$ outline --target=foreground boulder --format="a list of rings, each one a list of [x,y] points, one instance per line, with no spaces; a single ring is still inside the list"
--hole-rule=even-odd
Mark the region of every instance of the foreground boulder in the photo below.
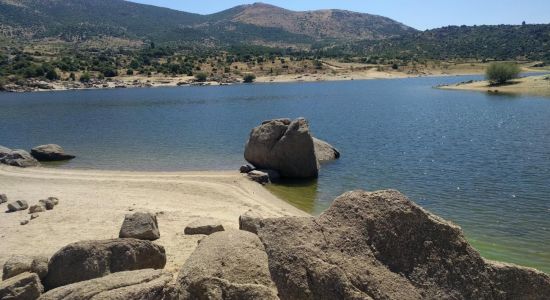
[[[307,120],[300,118],[291,122],[289,119],[277,119],[265,122],[251,131],[248,142],[246,143],[244,156],[247,161],[259,169],[271,169],[279,172],[281,177],[292,178],[314,178],[318,176],[319,168],[315,154],[313,140],[310,134]]]
[[[34,300],[39,298],[44,289],[41,283],[37,274],[31,273],[26,272],[10,278],[1,282],[0,283],[0,299],[5,300]]]
[[[31,155],[39,161],[61,161],[73,159],[76,157],[74,155],[66,154],[64,150],[61,146],[54,144],[48,144],[46,145],[41,145],[36,147],[31,150]]]
[[[348,192],[337,198],[329,209],[317,218],[307,218],[291,217],[261,220],[261,226],[254,227],[267,251],[271,275],[277,286],[280,299],[543,299],[550,295],[550,276],[532,269],[509,265],[504,266],[486,261],[467,242],[460,228],[420,208],[398,192],[389,190],[370,193],[362,191]]]
[[[21,255],[15,255],[8,258],[3,267],[3,273],[2,280],[6,280],[10,278],[26,272],[34,273],[38,275],[41,279],[45,277],[47,273],[48,269],[48,258],[39,256],[33,257]]]
[[[211,218],[202,218],[192,222],[185,227],[184,232],[187,235],[199,235],[197,234],[205,235],[209,235],[216,232],[224,231],[224,227],[219,220]]]
[[[267,257],[262,244],[257,236],[248,232],[236,230],[231,230],[213,234],[203,239],[186,262],[179,275],[176,288],[179,292],[179,299],[278,299],[276,289],[270,277]]]
[[[145,270],[118,272],[104,277],[71,284],[54,289],[42,295],[39,300],[84,300],[88,299],[99,300],[130,300],[134,299],[145,300],[151,300],[164,299],[167,292],[171,292],[166,287],[172,279],[172,274],[162,270],[144,269]]]
[[[166,263],[166,256],[164,247],[160,246],[148,241],[133,239],[113,239],[111,240],[87,241],[77,242],[66,246],[56,252],[50,260],[48,274],[44,280],[44,284],[48,290],[61,286],[73,283],[105,276],[115,272],[128,271],[143,269],[163,269]]]
[[[27,201],[23,200],[18,200],[8,204],[8,210],[9,212],[13,212],[25,210],[29,208]]]
[[[335,160],[340,158],[340,153],[338,150],[328,143],[314,137],[313,138],[315,152],[317,159],[321,162],[325,162]]]
[[[160,234],[159,230],[156,216],[149,213],[138,212],[126,215],[123,223],[119,233],[119,238],[134,238],[144,240],[148,240],[152,241],[160,238]]]
[[[13,166],[25,168],[28,167],[36,167],[40,165],[38,161],[27,152],[23,150],[13,150],[8,154],[4,156],[0,159],[0,163]]]

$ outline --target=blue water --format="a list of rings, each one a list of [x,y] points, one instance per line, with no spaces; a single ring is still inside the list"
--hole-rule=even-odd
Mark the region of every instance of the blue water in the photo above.
[[[265,84],[207,87],[95,90],[20,94],[0,93],[0,146],[29,149],[37,144],[58,143],[79,158],[60,166],[68,168],[143,170],[186,170],[237,169],[243,162],[243,147],[251,128],[266,119],[281,117],[307,117],[315,136],[328,141],[342,151],[341,160],[323,166],[319,180],[294,189],[288,185],[279,186],[282,192],[299,198],[297,205],[314,214],[319,213],[328,206],[333,198],[345,191],[356,189],[375,190],[389,188],[398,189],[427,209],[462,226],[471,242],[487,257],[532,266],[550,273],[550,99],[528,96],[491,95],[477,92],[437,90],[431,86],[479,78],[473,76],[311,83]]]

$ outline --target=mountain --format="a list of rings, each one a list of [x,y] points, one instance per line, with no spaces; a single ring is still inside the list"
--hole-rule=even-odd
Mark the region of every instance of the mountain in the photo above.
[[[396,37],[416,32],[414,29],[385,17],[339,10],[328,10],[297,12],[261,3],[238,6],[212,15],[200,15],[120,0],[0,0],[0,33],[5,36],[18,39],[59,38],[70,41],[78,41],[99,36],[106,36],[160,42],[192,42],[201,43],[207,40],[215,44],[243,44],[250,43],[271,45],[275,43],[283,46],[308,45],[318,42],[332,41],[377,40]]]

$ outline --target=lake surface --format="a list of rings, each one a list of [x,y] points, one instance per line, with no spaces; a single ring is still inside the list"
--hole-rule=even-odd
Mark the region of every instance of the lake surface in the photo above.
[[[462,226],[470,240],[485,257],[536,267],[550,274],[550,99],[527,96],[490,95],[476,92],[436,90],[431,86],[479,78],[475,76],[310,83],[237,85],[233,86],[97,90],[18,94],[0,93],[0,145],[26,149],[45,143],[57,143],[79,157],[69,163],[54,165],[66,168],[139,170],[236,170],[243,162],[243,148],[251,128],[266,119],[282,117],[307,117],[314,135],[335,145],[343,153],[340,160],[323,166],[318,181],[291,183],[269,187],[275,193],[311,213],[317,214],[330,205],[331,200],[343,192],[355,189],[373,190],[391,188],[398,189],[427,209]]]

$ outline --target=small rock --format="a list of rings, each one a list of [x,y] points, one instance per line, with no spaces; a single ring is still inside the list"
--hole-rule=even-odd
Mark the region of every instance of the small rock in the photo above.
[[[39,217],[39,214],[33,213],[35,214],[32,214],[30,218],[31,220],[35,219]]]
[[[47,209],[42,204],[38,204],[36,205],[32,205],[29,209],[29,214],[34,214],[39,212],[43,212]]]
[[[322,140],[313,137],[314,147],[316,156],[318,160],[318,161],[323,162],[335,160],[340,158],[340,153],[338,150],[328,143]]]
[[[8,206],[8,211],[10,212],[14,212],[28,209],[28,203],[24,200],[17,200],[17,201],[9,203]]]
[[[29,220],[24,220],[20,222],[20,225],[27,225],[29,222]]]
[[[8,200],[7,196],[4,194],[0,194],[0,204],[7,202]]]
[[[242,165],[239,170],[240,170],[240,173],[249,173],[249,172],[254,170],[254,166],[253,168],[252,166],[247,164],[248,165]]]
[[[56,207],[59,203],[59,199],[56,197],[48,197],[47,199],[53,202]]]
[[[70,155],[65,153],[64,149],[60,146],[55,144],[49,144],[47,145],[43,145],[35,147],[31,151],[31,155],[39,161],[60,161],[74,159],[75,157],[74,155]]]
[[[278,171],[267,169],[261,169],[263,170],[258,170],[260,171],[268,174],[269,180],[271,182],[275,182],[279,180],[280,179],[280,175]]]
[[[255,171],[252,171],[247,174],[250,179],[258,183],[262,184],[266,184],[270,182],[269,176],[267,173],[257,170],[253,170]]]
[[[252,210],[249,210],[243,214],[239,217],[239,229],[242,230],[250,232],[255,234],[257,233],[257,229],[262,218],[257,212]]]
[[[31,300],[38,299],[44,290],[44,289],[37,274],[25,272],[16,276],[0,282],[0,299],[27,300]]]
[[[47,257],[41,256],[37,256],[33,258],[33,259],[30,270],[32,273],[36,273],[39,277],[40,279],[44,279],[47,275],[48,271],[48,266],[49,260]]]
[[[134,238],[144,240],[157,240],[160,236],[156,215],[153,215],[149,213],[135,212],[137,213],[126,215],[123,223],[119,233],[119,238]]]
[[[7,279],[18,275],[25,272],[29,272],[31,270],[31,266],[33,261],[32,257],[21,255],[14,255],[9,257],[7,261],[4,263],[2,281]]]
[[[55,202],[52,200],[48,198],[49,199],[44,199],[39,201],[40,204],[47,210],[52,210],[55,206]]]
[[[203,218],[190,223],[184,230],[185,235],[196,235],[198,234],[209,235],[215,232],[224,231],[224,228],[220,221],[212,218]]]

